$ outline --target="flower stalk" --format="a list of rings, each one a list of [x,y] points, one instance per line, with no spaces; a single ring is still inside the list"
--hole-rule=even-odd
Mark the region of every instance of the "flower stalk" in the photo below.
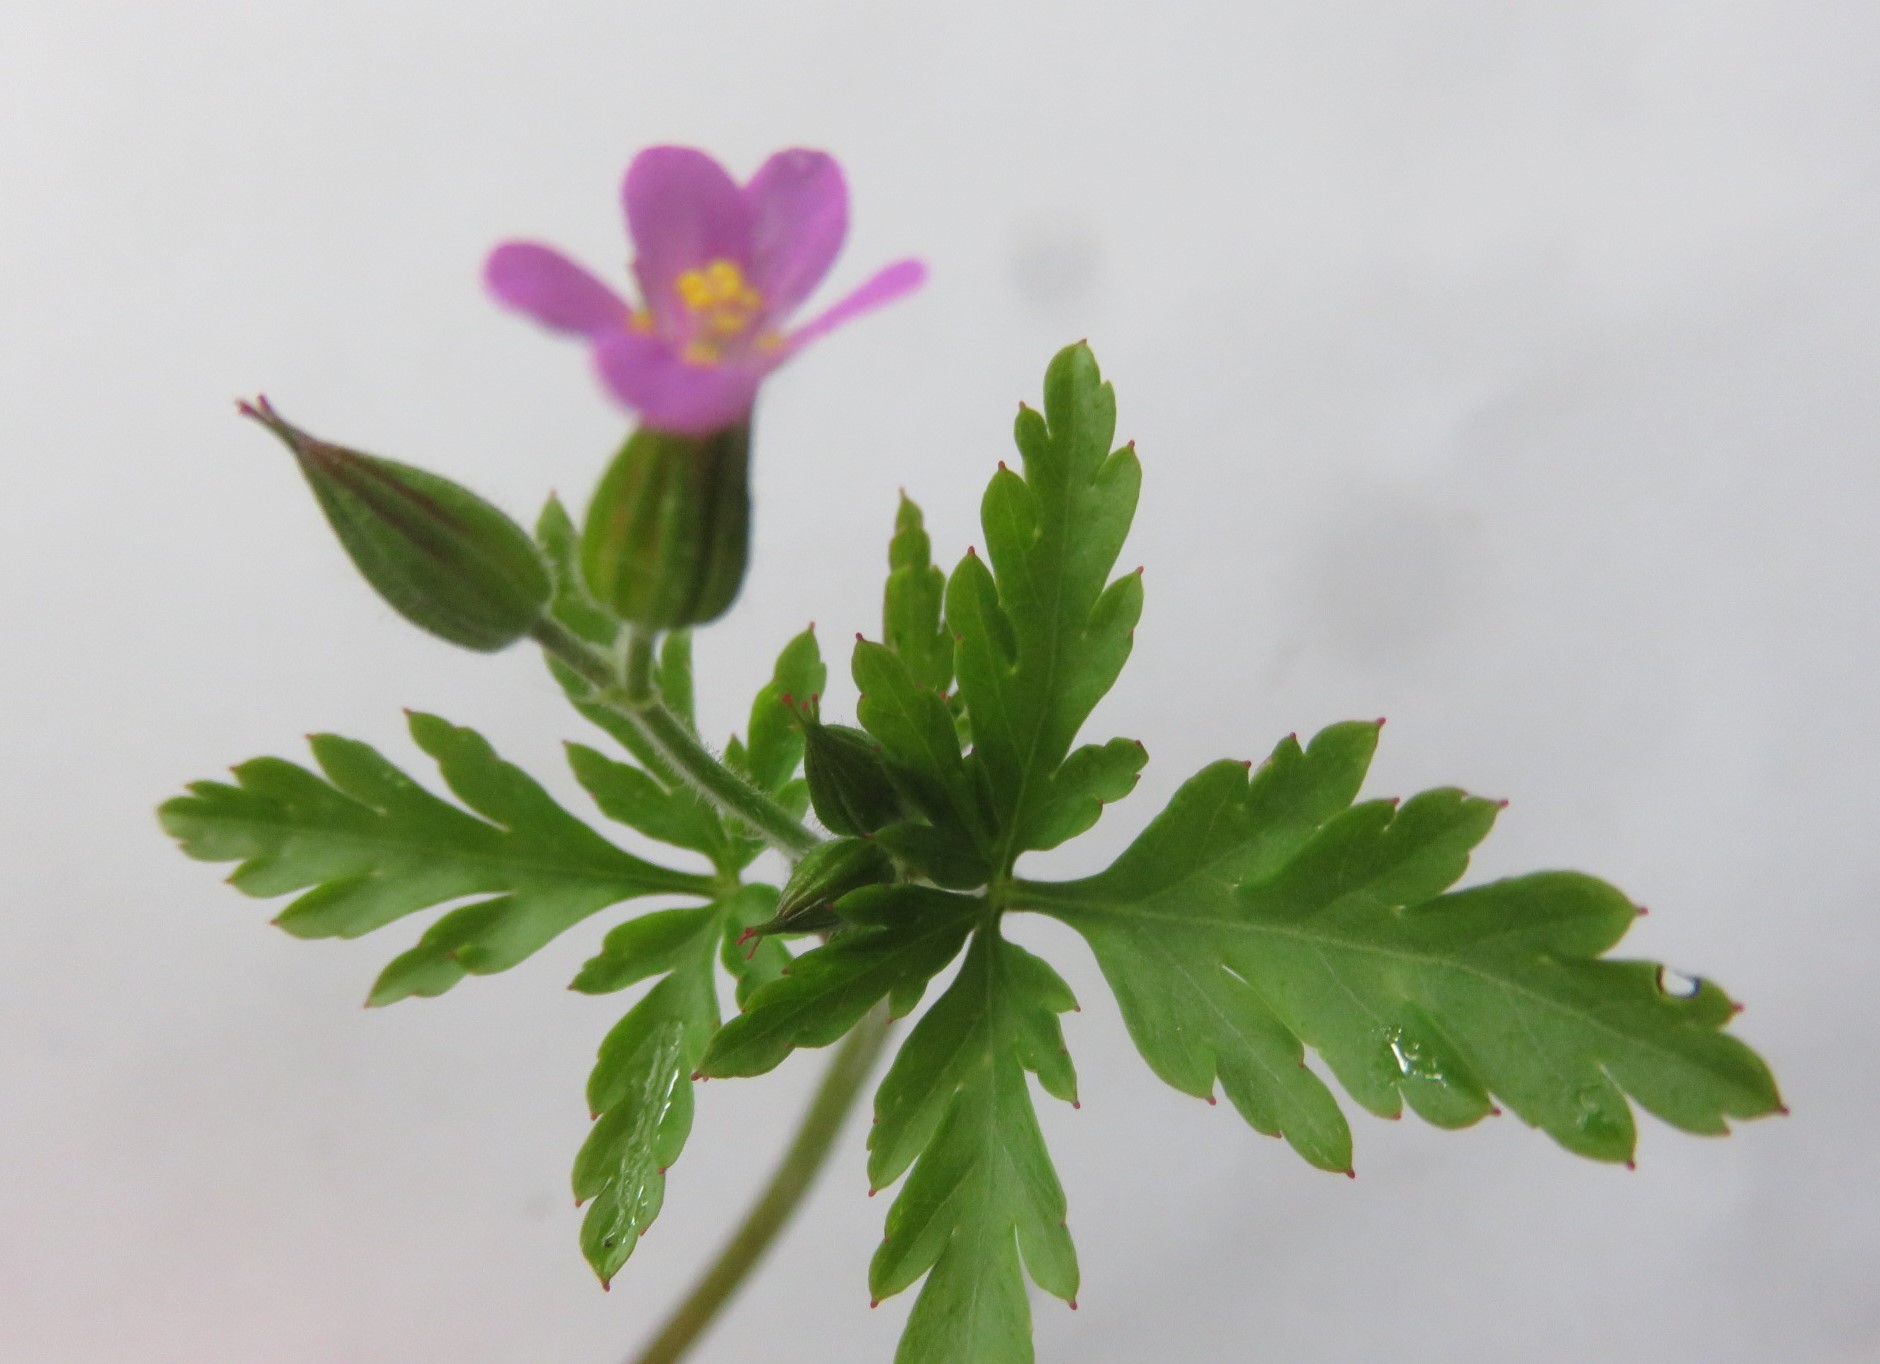
[[[688,1353],[754,1269],[809,1190],[831,1152],[843,1122],[859,1098],[886,1041],[891,1023],[885,1002],[870,1012],[840,1043],[797,1132],[768,1184],[724,1249],[633,1364],[674,1364]]]

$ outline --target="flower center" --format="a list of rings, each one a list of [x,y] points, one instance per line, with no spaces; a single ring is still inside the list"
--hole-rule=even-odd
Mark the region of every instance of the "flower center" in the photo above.
[[[691,317],[692,336],[685,348],[685,358],[706,363],[718,359],[724,344],[744,335],[761,314],[765,303],[761,294],[749,284],[736,262],[719,258],[703,267],[683,272],[676,280],[676,292]]]

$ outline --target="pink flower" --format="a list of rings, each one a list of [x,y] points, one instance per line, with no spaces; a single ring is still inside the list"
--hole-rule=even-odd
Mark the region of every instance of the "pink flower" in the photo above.
[[[641,151],[626,172],[623,196],[642,306],[634,307],[585,269],[546,245],[508,242],[493,250],[484,268],[487,285],[498,300],[554,330],[584,337],[608,390],[652,428],[688,435],[706,435],[746,421],[762,379],[810,342],[857,316],[916,289],[925,280],[925,266],[911,258],[888,266],[820,315],[790,331],[786,323],[826,275],[843,242],[848,216],[846,187],[837,162],[822,152],[792,149],[774,154],[741,189],[715,160],[695,149],[666,146]]]

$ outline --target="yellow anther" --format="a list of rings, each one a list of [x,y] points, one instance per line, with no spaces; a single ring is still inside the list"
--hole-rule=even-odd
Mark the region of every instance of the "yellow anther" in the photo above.
[[[679,275],[675,284],[681,300],[688,309],[698,316],[707,331],[722,338],[734,337],[743,333],[762,309],[764,301],[760,293],[750,286],[736,262],[719,258],[699,269],[688,270]]]

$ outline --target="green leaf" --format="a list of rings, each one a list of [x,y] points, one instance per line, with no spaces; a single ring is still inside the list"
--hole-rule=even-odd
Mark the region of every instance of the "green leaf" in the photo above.
[[[1114,739],[1103,745],[1085,745],[1072,752],[1050,778],[1045,791],[1027,811],[1018,836],[1018,846],[1039,851],[1055,847],[1089,830],[1096,822],[1104,805],[1127,796],[1134,788],[1149,755],[1138,740]]]
[[[1289,737],[1251,778],[1241,763],[1218,763],[1197,774],[1107,871],[1076,883],[1019,885],[1019,901],[1066,921],[1090,942],[1144,1059],[1175,1088],[1206,1097],[1216,1081],[1255,1128],[1283,1134],[1309,1161],[1329,1169],[1348,1169],[1350,1135],[1328,1092],[1303,1066],[1301,1043],[1311,1046],[1360,1105],[1391,1117],[1406,1103],[1437,1126],[1465,1126],[1492,1112],[1495,1098],[1568,1149],[1602,1161],[1630,1160],[1636,1136],[1627,1095],[1672,1125],[1697,1133],[1724,1133],[1728,1117],[1751,1117],[1780,1109],[1776,1087],[1761,1059],[1723,1029],[1734,1006],[1708,981],[1686,998],[1664,989],[1654,963],[1604,959],[1635,918],[1635,907],[1613,887],[1578,873],[1544,872],[1448,893],[1501,807],[1452,789],[1352,805],[1377,740],[1374,723],[1332,726],[1304,749]]]
[[[858,638],[852,656],[852,675],[861,694],[856,711],[863,727],[877,740],[891,780],[896,781],[909,805],[925,816],[938,843],[936,853],[975,868],[968,884],[982,884],[990,877],[984,811],[961,751],[952,713],[937,693],[916,685],[902,659],[884,646]]]
[[[773,795],[796,773],[803,757],[804,739],[790,701],[806,701],[821,694],[826,684],[826,672],[812,626],[791,639],[780,653],[770,682],[760,689],[752,707],[744,750],[745,768],[754,782]]]
[[[584,745],[569,743],[566,749],[573,773],[606,816],[659,841],[706,854],[717,861],[729,854],[728,836],[717,814],[687,788],[666,785],[641,768],[614,760]]]
[[[587,1090],[595,1121],[575,1161],[572,1180],[577,1203],[592,1200],[580,1233],[583,1252],[605,1287],[629,1257],[663,1204],[666,1170],[678,1159],[691,1128],[694,1104],[690,1077],[718,1020],[713,964],[731,906],[721,902],[705,907],[648,914],[610,932],[602,953],[585,965],[573,988],[590,992],[618,989],[658,973],[664,977],[625,1015],[603,1041]]]
[[[691,641],[691,631],[675,630],[668,634],[661,643],[656,673],[656,684],[666,705],[693,733],[697,734]]]
[[[713,1077],[758,1075],[773,1069],[796,1047],[822,1047],[842,1037],[878,1001],[887,996],[894,1016],[904,1016],[916,1006],[929,980],[956,956],[981,906],[978,900],[928,888],[904,884],[868,887],[844,897],[837,909],[854,926],[791,961],[788,972],[752,994],[746,1012],[727,1023],[712,1041],[699,1070]]]
[[[931,548],[919,507],[902,493],[889,550],[890,571],[884,588],[883,643],[902,659],[915,685],[943,694],[953,682],[954,641],[941,619],[946,577],[931,561]]]
[[[1111,451],[1115,422],[1114,396],[1086,345],[1065,348],[1053,361],[1045,378],[1044,413],[1022,407],[1015,429],[1024,475],[1001,466],[981,502],[989,566],[970,551],[951,576],[946,597],[947,623],[957,638],[955,663],[976,746],[973,762],[983,771],[1001,832],[1000,866],[1009,866],[1011,856],[1075,823],[1061,811],[1066,795],[1052,790],[1052,779],[1091,710],[1112,685],[1128,656],[1142,600],[1139,573],[1108,581],[1135,509],[1141,472],[1132,447]]]
[[[578,564],[578,532],[559,498],[551,494],[538,517],[534,536],[548,565],[552,590],[548,607],[549,617],[590,643],[611,648],[624,625],[591,596],[581,576]]]
[[[1042,1289],[1074,1301],[1079,1269],[1065,1222],[1066,1202],[1039,1130],[1024,1073],[1032,1071],[1049,1094],[1075,1103],[1075,1075],[1056,1017],[1076,1004],[1068,988],[1048,965],[987,929],[977,932],[956,979],[912,1030],[879,1090],[870,1142],[870,1183],[879,1189],[914,1168],[888,1215],[886,1235],[870,1266],[871,1291],[880,1300],[928,1276],[897,1351],[897,1364],[1029,1364],[1033,1357],[1024,1270]]]
[[[303,890],[276,920],[286,931],[303,938],[359,936],[427,907],[471,895],[494,895],[446,913],[414,949],[393,962],[374,988],[370,1003],[383,1004],[410,994],[439,994],[467,973],[486,974],[511,967],[582,918],[624,899],[659,893],[710,895],[707,879],[655,865],[623,851],[558,806],[532,779],[496,756],[482,736],[432,716],[413,713],[410,732],[469,811],[431,794],[366,744],[325,734],[309,740],[323,776],[281,759],[263,758],[235,768],[237,785],[203,781],[159,809],[164,828],[196,859],[240,862],[230,881],[247,894],[265,898]]]

